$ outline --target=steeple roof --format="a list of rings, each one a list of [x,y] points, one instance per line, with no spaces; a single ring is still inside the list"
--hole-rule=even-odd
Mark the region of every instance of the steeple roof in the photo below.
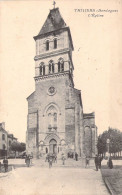
[[[35,41],[36,40],[40,37],[47,36],[48,33],[51,33],[62,29],[68,31],[69,38],[71,43],[72,50],[74,50],[72,39],[69,27],[67,26],[62,17],[59,11],[59,8],[55,8],[51,10],[50,11],[46,20],[40,31],[38,35],[33,37]]]
[[[55,8],[51,10],[50,11],[50,12],[45,22],[40,31],[38,35],[40,35],[53,31],[66,27],[66,24],[63,19],[59,11],[59,8]]]

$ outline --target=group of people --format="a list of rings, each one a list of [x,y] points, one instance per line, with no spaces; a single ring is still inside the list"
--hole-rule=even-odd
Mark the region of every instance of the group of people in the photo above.
[[[53,163],[57,163],[57,155],[55,154],[47,154],[45,161],[46,163],[48,160],[49,166],[49,168],[51,168]],[[99,168],[100,170],[101,168],[101,163],[103,159],[100,155],[96,155],[94,159],[96,170],[97,172]],[[32,165],[32,156],[30,155],[26,155],[25,162],[28,168],[30,165],[31,163]],[[6,173],[8,170],[8,161],[7,157],[4,157],[3,162],[3,166]],[[107,164],[110,169],[114,168],[113,167],[113,163],[111,157],[109,157],[108,160]],[[85,169],[88,165],[89,166],[90,157],[88,156],[86,156],[85,161]],[[64,154],[62,153],[61,159],[62,161],[62,165],[65,165],[65,162],[66,158]],[[77,162],[78,158],[78,154],[76,153],[75,153],[75,159]],[[0,159],[0,173],[2,170],[2,164]]]
[[[6,173],[8,170],[8,161],[7,157],[4,157],[3,162],[3,166]],[[2,164],[0,160],[0,173],[2,170]]]
[[[74,158],[77,162],[78,160],[78,154],[79,153],[75,152],[70,151],[69,153],[68,151],[67,157],[70,158]]]
[[[45,162],[48,162],[49,164],[49,168],[51,168],[53,163],[57,163],[57,155],[55,154],[47,154],[46,157]],[[66,158],[63,152],[61,156],[62,164],[63,165],[65,165]]]
[[[0,159],[0,172],[2,172],[2,164],[3,164],[4,170],[6,173],[8,170],[8,160],[6,156],[5,156],[3,160],[3,163],[2,162]],[[30,155],[26,155],[25,162],[27,166],[28,168],[32,162],[32,157]]]
[[[103,159],[104,158],[99,155],[96,155],[94,159],[96,170],[97,172],[100,168],[101,170],[101,163]],[[112,159],[113,158],[109,157],[107,163],[108,166],[111,170],[113,168],[113,164]],[[88,165],[89,166],[90,157],[88,156],[86,156],[85,161],[85,169]]]
[[[53,167],[52,166],[52,163],[57,163],[57,155],[55,154],[47,154],[45,161],[46,162],[50,163],[49,164],[49,168]]]

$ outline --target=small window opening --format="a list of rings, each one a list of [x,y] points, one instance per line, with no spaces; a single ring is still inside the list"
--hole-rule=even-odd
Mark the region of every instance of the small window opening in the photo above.
[[[49,41],[46,41],[46,49],[48,52],[49,48]]]
[[[57,47],[57,39],[54,39],[54,49],[58,48]]]

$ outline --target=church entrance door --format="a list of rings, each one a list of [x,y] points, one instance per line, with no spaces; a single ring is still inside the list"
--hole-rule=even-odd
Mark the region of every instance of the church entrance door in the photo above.
[[[51,139],[49,143],[49,153],[55,153],[56,155],[57,151],[57,143],[55,139]]]

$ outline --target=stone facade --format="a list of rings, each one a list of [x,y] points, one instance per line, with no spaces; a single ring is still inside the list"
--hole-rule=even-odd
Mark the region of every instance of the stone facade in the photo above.
[[[38,35],[34,37],[36,44],[35,68],[35,91],[27,98],[28,104],[28,110],[27,129],[26,142],[27,152],[32,153],[34,156],[43,155],[48,152],[52,153],[56,153],[60,155],[62,153],[68,153],[68,151],[73,151],[77,152],[79,156],[83,156],[85,154],[91,156],[95,155],[96,151],[96,139],[97,133],[94,118],[95,118],[94,114],[83,114],[83,109],[81,95],[81,91],[74,88],[73,75],[74,65],[73,67],[72,57],[73,45],[70,30],[66,25],[64,21],[61,16],[58,8],[51,10],[41,30]]]
[[[85,114],[83,115],[84,121],[84,142],[85,140],[84,147],[84,153],[88,156],[94,156],[94,154],[97,154],[97,129],[95,125],[95,118],[94,113],[88,113],[90,114]]]
[[[15,138],[13,134],[9,134],[5,129],[5,122],[1,122],[3,123],[0,123],[0,158],[2,158],[6,156],[10,157],[11,156],[15,156],[13,151],[11,151],[11,145],[13,142],[17,142],[17,138]]]

